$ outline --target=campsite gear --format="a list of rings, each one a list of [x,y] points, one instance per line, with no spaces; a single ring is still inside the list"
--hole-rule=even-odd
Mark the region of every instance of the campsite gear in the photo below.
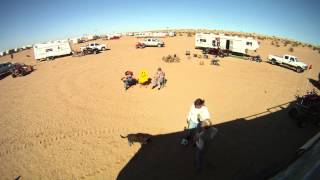
[[[296,95],[297,100],[293,108],[290,109],[289,112],[290,117],[297,121],[298,126],[301,127],[306,127],[308,123],[312,122],[318,126],[320,126],[320,96],[313,91],[312,91],[301,97],[297,96]]]
[[[14,78],[18,76],[24,76],[28,74],[34,70],[33,67],[34,66],[17,63],[14,63],[16,64],[13,64],[10,70],[12,77]]]
[[[136,45],[136,49],[142,48],[140,49],[145,48],[145,44],[138,42]]]
[[[149,80],[149,76],[147,71],[143,69],[141,70],[140,71],[138,77],[138,83],[140,84],[144,84],[148,82]]]
[[[258,55],[256,56],[252,56],[248,58],[249,60],[257,62],[262,62],[262,60],[260,56]]]
[[[180,59],[176,54],[172,55],[169,54],[168,56],[164,56],[163,55],[162,60],[167,63],[180,62]]]
[[[220,64],[219,65],[219,60],[217,59],[212,59],[211,61],[211,65],[214,65],[219,66]]]

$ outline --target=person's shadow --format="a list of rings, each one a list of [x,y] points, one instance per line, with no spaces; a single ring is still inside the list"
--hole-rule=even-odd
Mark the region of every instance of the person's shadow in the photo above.
[[[234,120],[220,124],[214,125],[219,131],[212,141],[208,144],[202,171],[196,171],[195,164],[195,148],[191,145],[186,147],[180,144],[182,138],[185,134],[183,131],[165,134],[155,135],[152,139],[151,143],[143,145],[139,150],[118,174],[117,180],[137,179],[138,180],[169,180],[202,179],[206,180],[211,179],[228,179],[232,180],[243,179],[265,179],[269,177],[279,170],[283,168],[296,157],[295,151],[310,138],[317,133],[318,129],[314,126],[311,126],[307,129],[301,129],[288,117],[288,109],[281,105],[278,107],[277,111],[272,113],[269,108],[266,112],[260,113],[252,116]]]

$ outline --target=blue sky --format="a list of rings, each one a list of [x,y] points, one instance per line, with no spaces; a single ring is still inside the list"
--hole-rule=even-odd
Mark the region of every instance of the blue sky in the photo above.
[[[196,28],[219,29],[248,32],[253,32],[290,38],[318,45],[320,44],[320,10],[320,1],[314,0],[245,0],[238,1],[234,0],[223,1],[209,0],[188,1],[184,0],[173,0],[149,1],[145,0],[137,1],[121,0],[123,1],[99,0],[0,0],[0,50],[17,47],[24,45],[92,33],[120,32],[121,31],[136,31],[171,28]]]

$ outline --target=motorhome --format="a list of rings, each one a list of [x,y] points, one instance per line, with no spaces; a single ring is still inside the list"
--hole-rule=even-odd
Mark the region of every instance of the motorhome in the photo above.
[[[196,49],[201,49],[205,50],[216,49],[226,50],[232,52],[244,54],[248,53],[247,52],[247,50],[255,50],[259,48],[259,44],[258,41],[250,37],[249,38],[245,38],[234,36],[228,36],[223,34],[203,33],[196,33],[195,40],[195,45]]]
[[[49,43],[36,44],[33,46],[35,59],[38,60],[44,59],[48,60],[53,59],[58,56],[68,55],[71,54],[71,50],[69,42],[66,40],[59,40],[61,41],[47,42]]]

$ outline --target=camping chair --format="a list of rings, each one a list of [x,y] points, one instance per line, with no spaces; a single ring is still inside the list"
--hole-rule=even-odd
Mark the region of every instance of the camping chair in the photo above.
[[[140,71],[138,75],[138,83],[141,85],[148,85],[150,83],[150,79],[147,71],[143,69],[141,70]]]

